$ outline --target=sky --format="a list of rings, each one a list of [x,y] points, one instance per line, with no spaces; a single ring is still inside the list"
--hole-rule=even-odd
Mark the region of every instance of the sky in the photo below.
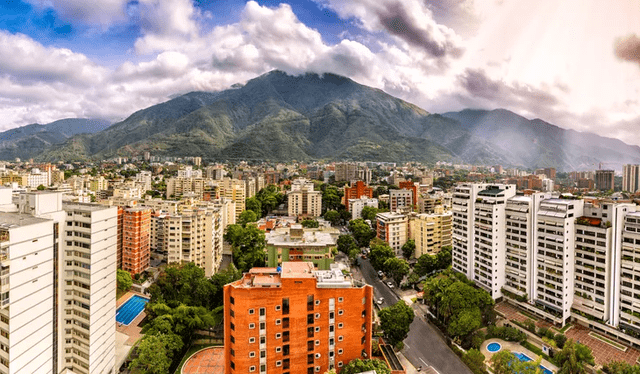
[[[505,108],[531,119],[538,118],[565,128],[616,138],[640,146],[640,25],[640,0],[298,0],[294,1],[184,0],[9,0],[0,2],[0,128],[4,130],[32,123],[45,123],[64,118],[104,118],[116,122],[141,109],[191,91],[219,91],[277,68],[291,74],[331,72],[383,90],[434,113],[474,108],[488,109]]]

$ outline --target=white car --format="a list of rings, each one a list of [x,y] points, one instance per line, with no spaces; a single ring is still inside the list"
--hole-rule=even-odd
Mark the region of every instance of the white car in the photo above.
[[[388,281],[387,284],[389,287],[390,288],[394,288],[394,286],[392,282],[390,281]]]
[[[381,297],[375,302],[379,305],[380,305],[384,302],[384,298],[382,297]]]

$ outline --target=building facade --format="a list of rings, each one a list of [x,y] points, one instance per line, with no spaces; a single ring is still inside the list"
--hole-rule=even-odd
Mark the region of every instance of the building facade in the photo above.
[[[322,373],[334,368],[338,370],[353,359],[371,357],[372,302],[373,287],[345,277],[339,269],[316,271],[312,262],[284,262],[280,271],[274,268],[252,268],[242,279],[224,286],[225,373]]]
[[[392,212],[384,212],[376,214],[377,228],[377,238],[387,242],[394,251],[397,257],[401,255],[401,249],[408,239],[408,233],[409,229],[408,222],[408,218],[406,215]]]
[[[413,214],[409,219],[410,230],[409,231],[409,238],[414,240],[416,246],[414,256],[417,258],[425,254],[433,255],[439,252],[443,246],[451,246],[452,216],[451,212],[444,212],[441,206],[437,213],[429,214]]]
[[[322,207],[322,192],[314,190],[313,182],[301,178],[295,180],[292,184],[291,191],[287,194],[288,204],[288,216],[302,216],[317,217],[321,215]]]
[[[334,260],[333,252],[337,247],[337,240],[330,233],[320,231],[316,229],[305,229],[300,225],[294,225],[288,228],[274,230],[266,234],[267,267],[276,267],[285,262],[295,261],[302,262],[312,262],[317,270],[329,270],[330,266]]]
[[[144,272],[149,266],[150,262],[151,234],[151,210],[143,207],[137,207],[133,208],[127,208],[123,210],[122,225],[122,269],[134,275]]]

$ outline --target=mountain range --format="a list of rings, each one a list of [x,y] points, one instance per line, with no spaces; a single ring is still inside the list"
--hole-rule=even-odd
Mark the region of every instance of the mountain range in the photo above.
[[[640,163],[640,147],[628,145],[619,140],[563,129],[538,119],[530,120],[506,110],[466,110],[441,114],[432,114],[416,106],[377,89],[361,85],[348,78],[332,74],[291,76],[279,71],[273,71],[221,92],[192,92],[136,112],[124,120],[98,132],[71,135],[60,131],[39,131],[22,138],[21,156],[5,153],[0,148],[0,158],[29,157],[50,161],[102,159],[118,155],[139,155],[147,151],[154,155],[177,156],[197,156],[218,160],[249,159],[277,161],[305,160],[416,161],[427,162],[446,161],[531,168],[552,166],[560,170],[594,170],[601,164],[617,168],[624,163]],[[56,138],[44,138],[50,133],[62,134]]]

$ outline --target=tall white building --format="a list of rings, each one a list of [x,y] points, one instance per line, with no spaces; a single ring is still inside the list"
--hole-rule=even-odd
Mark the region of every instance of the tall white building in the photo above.
[[[535,303],[540,306],[547,313],[546,317],[563,326],[570,316],[571,308],[573,302],[574,286],[575,232],[575,219],[583,214],[584,200],[548,199],[541,202],[538,213],[537,232],[538,239],[536,252],[537,270],[536,286],[534,296]]]
[[[488,184],[469,184],[465,183],[457,185],[454,189],[452,200],[452,269],[466,275],[468,279],[473,279],[473,257],[474,239],[473,230],[475,203],[478,192],[485,189]]]
[[[623,164],[622,178],[622,190],[627,192],[634,193],[640,189],[640,165],[635,164]]]
[[[473,221],[473,260],[474,266],[472,279],[495,299],[502,296],[501,289],[505,281],[505,208],[507,200],[515,195],[515,185],[490,185],[478,192],[474,206]]]
[[[322,203],[322,192],[314,190],[313,182],[301,178],[294,181],[291,186],[291,191],[287,194],[288,204],[288,216],[304,216],[317,217],[321,215]]]

